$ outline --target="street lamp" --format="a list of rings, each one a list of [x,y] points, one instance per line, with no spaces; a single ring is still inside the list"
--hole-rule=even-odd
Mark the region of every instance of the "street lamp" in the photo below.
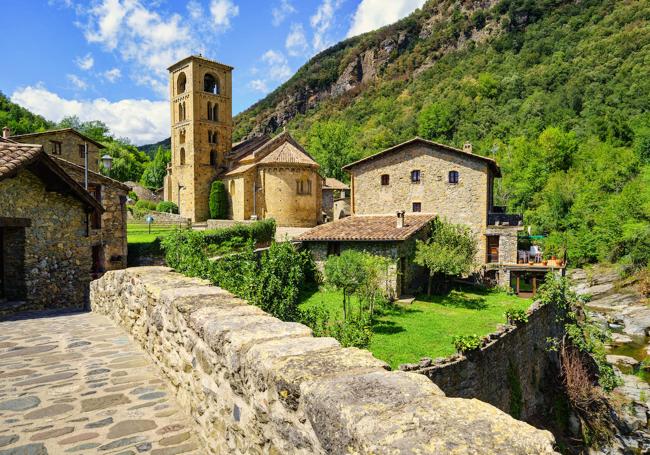
[[[104,168],[110,171],[112,167],[113,158],[109,155],[107,154],[103,156],[102,156],[101,160]]]

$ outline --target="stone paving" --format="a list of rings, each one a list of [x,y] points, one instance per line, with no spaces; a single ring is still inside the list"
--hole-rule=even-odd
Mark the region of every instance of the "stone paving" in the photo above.
[[[0,455],[113,454],[128,455],[147,454],[154,455],[205,454],[193,428],[193,422],[178,405],[158,370],[146,355],[124,332],[105,317],[94,313],[77,313],[55,316],[0,322]]]

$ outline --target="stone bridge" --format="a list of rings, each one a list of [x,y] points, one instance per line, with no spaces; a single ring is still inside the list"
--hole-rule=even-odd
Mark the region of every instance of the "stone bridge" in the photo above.
[[[204,281],[181,276],[164,267],[142,267],[108,273],[91,285],[91,313],[28,318],[0,323],[0,455],[85,454],[155,455],[194,454],[401,454],[554,454],[551,434],[514,419],[490,405],[473,399],[448,398],[430,381],[420,374],[388,371],[387,365],[361,349],[343,348],[332,338],[312,338],[310,329],[299,324],[282,322]]]

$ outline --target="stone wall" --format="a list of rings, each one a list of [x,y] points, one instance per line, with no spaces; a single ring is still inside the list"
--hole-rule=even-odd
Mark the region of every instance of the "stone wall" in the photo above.
[[[90,240],[92,245],[101,245],[103,249],[103,259],[102,263],[104,270],[113,270],[125,268],[127,264],[128,251],[127,234],[127,221],[126,198],[130,189],[126,185],[97,173],[91,171],[88,177],[90,193],[94,194],[92,187],[100,186],[101,198],[100,202],[105,210],[101,218],[101,229],[91,229],[91,236]],[[58,162],[71,177],[81,185],[84,186],[85,174],[84,169],[79,166],[59,159]]]
[[[24,218],[30,220],[30,226],[16,229],[24,229],[24,280],[26,303],[21,309],[36,309],[69,307],[82,308],[86,299],[91,267],[91,253],[89,239],[86,235],[86,217],[85,210],[81,202],[71,196],[64,196],[57,192],[47,191],[42,181],[29,171],[23,170],[14,177],[0,181],[0,218]],[[0,318],[4,314],[0,303]]]
[[[177,397],[199,424],[199,431],[211,453],[245,454],[444,453],[553,454],[553,438],[550,433],[535,429],[480,401],[446,397],[431,381],[418,374],[389,371],[385,363],[374,358],[369,352],[353,348],[343,348],[332,338],[312,338],[310,329],[300,324],[283,322],[215,287],[202,280],[182,276],[162,267],[143,267],[110,272],[91,284],[91,303],[93,310],[107,315],[128,330],[153,358],[175,388]]]
[[[552,395],[549,391],[558,377],[558,362],[556,354],[548,350],[547,337],[560,337],[563,329],[557,321],[554,306],[534,304],[529,310],[529,322],[518,327],[502,326],[500,330],[490,335],[490,342],[479,351],[468,356],[457,355],[432,361],[423,358],[420,364],[408,364],[399,366],[401,370],[418,372],[426,376],[443,390],[447,396],[478,399],[491,404],[524,420],[549,409],[551,405]]]
[[[468,225],[475,234],[478,246],[477,261],[481,264],[485,262],[486,252],[485,233],[489,202],[489,168],[485,162],[440,148],[435,148],[416,143],[397,151],[357,165],[351,170],[352,178],[352,212],[357,215],[370,214],[393,214],[400,209],[411,213],[413,202],[421,202],[421,212],[435,214],[453,223]],[[448,173],[454,170],[459,172],[459,180],[457,184],[449,184]],[[411,174],[413,170],[420,170],[420,183],[411,183]],[[389,185],[381,185],[381,177],[384,173],[389,175]]]
[[[333,207],[333,216],[332,221],[340,219],[351,215],[350,197],[345,198],[341,198],[334,200]]]

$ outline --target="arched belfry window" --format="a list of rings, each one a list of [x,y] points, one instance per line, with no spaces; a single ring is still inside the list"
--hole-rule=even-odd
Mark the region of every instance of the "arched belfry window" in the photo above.
[[[178,111],[178,115],[179,121],[184,121],[186,118],[186,110],[185,103],[184,101],[180,103],[179,104]]]
[[[182,148],[180,150],[180,160],[179,158],[180,165],[185,165],[185,150],[186,149]]]
[[[184,72],[181,72],[178,77],[177,80],[177,95],[184,93],[186,89],[186,84],[187,80],[186,76]]]
[[[208,73],[204,77],[204,91],[209,93],[216,94],[214,95],[219,94],[219,86],[218,81],[213,75]]]
[[[180,144],[184,144],[186,140],[186,134],[185,130],[181,130],[179,134],[179,142]]]
[[[214,106],[211,102],[208,102],[207,105],[208,116],[208,120],[217,121],[218,119],[218,106],[215,102]]]

